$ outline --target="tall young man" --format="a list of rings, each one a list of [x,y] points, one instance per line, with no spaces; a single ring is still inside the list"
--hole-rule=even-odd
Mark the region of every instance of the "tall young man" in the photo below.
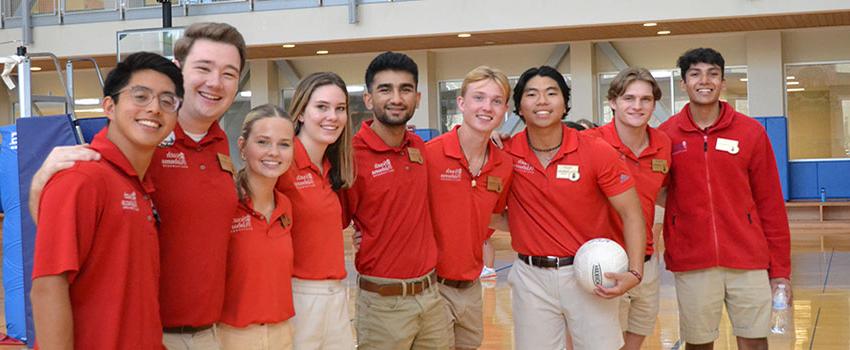
[[[103,108],[110,124],[95,136],[90,147],[102,155],[99,161],[80,163],[55,175],[46,185],[40,199],[41,213],[36,240],[31,297],[39,347],[45,349],[161,349],[162,334],[158,300],[160,261],[156,214],[150,196],[155,189],[148,168],[157,145],[174,129],[183,91],[183,81],[178,67],[159,55],[144,52],[131,55],[110,72],[104,84]]]
[[[561,74],[552,67],[544,66],[525,71],[516,84],[513,95],[517,112],[527,124],[526,129],[512,138],[505,148],[513,159],[513,181],[507,198],[508,216],[513,248],[519,253],[508,278],[512,288],[513,312],[515,324],[515,340],[517,349],[563,349],[565,342],[565,332],[569,329],[576,349],[618,349],[623,343],[618,320],[618,297],[639,283],[642,278],[645,247],[644,224],[632,176],[611,146],[598,138],[582,134],[561,124],[568,110],[570,90]],[[616,238],[620,233],[610,222],[609,207],[614,208],[624,224],[622,229],[629,260],[629,272],[608,275],[617,281],[613,288],[598,287],[592,295],[578,286],[572,265],[574,254],[582,244],[595,237]]]
[[[624,349],[639,350],[645,337],[652,334],[659,308],[659,271],[657,254],[654,254],[653,243],[657,241],[652,229],[654,221],[656,200],[665,184],[671,160],[671,140],[662,132],[650,127],[648,123],[654,112],[656,103],[662,96],[660,88],[650,72],[643,68],[627,68],[619,73],[612,81],[607,94],[608,102],[615,116],[609,124],[585,131],[584,133],[601,137],[619,153],[619,158],[628,168],[635,180],[635,185],[640,201],[647,234],[647,242],[644,269],[644,277],[640,284],[627,292],[620,302],[620,323],[624,333]],[[622,222],[615,216],[615,226],[622,231]]]
[[[362,233],[362,241],[355,257],[355,265],[360,274],[355,323],[360,349],[447,349],[450,321],[445,307],[436,287],[435,271],[437,252],[428,200],[428,185],[424,142],[413,133],[406,130],[406,124],[412,117],[419,102],[420,94],[417,90],[418,68],[414,61],[404,54],[385,52],[374,59],[367,69],[365,77],[367,91],[364,95],[364,104],[375,114],[372,120],[364,122],[353,140],[357,177],[352,187],[341,192],[345,226],[353,219],[355,227]]]
[[[766,349],[771,307],[771,288],[781,283],[790,284],[790,233],[774,155],[764,128],[755,120],[735,111],[728,103],[720,100],[720,95],[725,86],[724,71],[725,63],[721,54],[711,48],[699,48],[685,52],[677,62],[682,76],[681,87],[689,95],[689,104],[659,127],[672,139],[672,157],[664,229],[666,266],[675,274],[680,320],[680,334],[689,349],[711,349],[716,338],[723,305],[727,308],[739,349]]]
[[[504,210],[512,169],[511,158],[488,140],[492,131],[500,125],[508,108],[510,86],[508,78],[501,71],[485,66],[480,66],[469,72],[463,82],[457,104],[463,115],[463,123],[450,131],[432,140],[426,145],[425,158],[428,165],[428,191],[438,250],[437,263],[437,278],[440,283],[440,293],[448,303],[453,321],[453,345],[455,349],[476,349],[481,346],[483,338],[483,306],[480,276],[484,264],[482,248],[485,240],[493,233],[488,227],[492,213],[500,213]]]
[[[164,267],[161,271],[160,303],[165,345],[170,349],[218,349],[218,343],[213,326],[219,319],[223,304],[227,249],[232,217],[237,207],[237,199],[232,177],[234,170],[230,159],[227,137],[217,122],[235,100],[241,71],[245,65],[246,49],[244,39],[234,27],[223,23],[197,23],[188,27],[175,46],[175,58],[183,73],[186,95],[173,134],[168,136],[156,151],[150,167],[150,177],[158,189],[152,196],[161,218],[160,235],[161,262]],[[98,158],[97,153],[83,146],[53,151],[33,180],[31,198],[38,194],[45,181],[56,171],[77,161]]]

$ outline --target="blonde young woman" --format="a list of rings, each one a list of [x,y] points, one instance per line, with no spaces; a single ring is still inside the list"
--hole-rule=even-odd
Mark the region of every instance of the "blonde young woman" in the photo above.
[[[295,334],[294,349],[354,349],[354,342],[347,302],[346,287],[343,282],[346,277],[342,228],[342,210],[336,191],[350,187],[354,180],[351,150],[351,125],[348,106],[349,99],[344,81],[333,72],[319,72],[304,78],[297,87],[289,111],[295,121],[294,164],[279,180],[277,188],[293,201],[293,214],[298,218],[291,229],[295,255],[293,275],[293,297],[296,313],[293,323]]]
[[[293,265],[293,249],[291,231],[293,224],[292,205],[289,199],[274,188],[278,179],[289,167],[293,159],[294,125],[286,113],[276,106],[264,105],[252,109],[245,118],[238,144],[241,158],[246,166],[237,173],[236,183],[239,200],[239,208],[231,224],[226,281],[225,301],[219,326],[219,333],[223,349],[257,350],[292,349],[292,328],[288,320],[294,315],[291,280]]]

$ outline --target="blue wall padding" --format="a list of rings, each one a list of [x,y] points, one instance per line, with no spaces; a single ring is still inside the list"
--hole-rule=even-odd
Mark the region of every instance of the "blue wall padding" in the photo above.
[[[426,142],[433,138],[437,137],[439,135],[439,131],[436,129],[415,129],[414,132]]]
[[[799,200],[820,200],[820,189],[824,188],[827,198],[836,198],[845,199],[850,198],[850,182],[847,178],[847,174],[850,174],[850,160],[844,159],[828,159],[824,160],[808,160],[792,161],[790,164],[791,191],[792,199]]]
[[[80,126],[84,139],[85,143],[90,143],[94,136],[98,132],[107,125],[107,117],[99,117],[95,118],[78,119],[76,123]]]
[[[788,167],[789,167],[787,121],[786,117],[780,116],[773,117],[758,117],[754,118],[764,126],[771,143],[776,161],[782,189],[783,196],[786,201],[790,198]]]
[[[28,208],[28,195],[32,177],[54,146],[77,144],[77,140],[70,118],[66,115],[59,116],[22,118],[17,120],[18,142],[19,189],[21,201],[20,208]],[[23,254],[23,277],[27,327],[27,335],[26,340],[27,346],[32,347],[35,340],[31,305],[28,297],[31,289],[31,276],[33,265],[33,256],[35,241],[35,226],[28,210],[21,210],[21,239]]]
[[[23,270],[23,261],[21,243],[20,200],[18,186],[17,133],[15,125],[0,126],[0,133],[2,137],[2,145],[0,145],[0,193],[2,193],[2,203],[5,213],[3,221],[2,242],[3,263],[2,267],[4,295],[4,308],[6,323],[7,335],[25,342],[27,338],[27,330]]]
[[[791,199],[819,199],[818,176],[818,162],[810,161],[805,162],[790,162],[789,167],[790,191],[790,195]]]
[[[820,196],[820,188],[824,188],[826,193],[826,198],[850,198],[850,179],[847,178],[850,173],[850,160],[837,161],[828,161],[818,162],[818,183],[817,187],[818,199]]]

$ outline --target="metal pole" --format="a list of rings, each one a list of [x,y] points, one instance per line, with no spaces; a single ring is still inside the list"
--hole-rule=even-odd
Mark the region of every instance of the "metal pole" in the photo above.
[[[172,28],[172,5],[171,0],[158,0],[156,1],[162,4],[162,28]]]
[[[74,75],[73,70],[73,64],[71,60],[68,60],[66,64],[66,83],[67,89],[66,89],[69,94],[70,98],[68,100],[68,108],[71,112],[75,111],[74,87],[73,78]],[[70,111],[66,111],[67,114]]]
[[[19,108],[20,118],[30,117],[32,116],[31,81],[31,70],[30,72],[31,63],[30,59],[27,55],[25,46],[20,46],[17,50],[17,55],[23,58],[21,62],[17,67],[18,71]]]
[[[32,38],[31,8],[32,2],[30,1],[38,1],[36,0],[21,0],[22,12],[21,11],[22,23],[21,27],[22,29],[22,45],[31,45],[33,41]]]

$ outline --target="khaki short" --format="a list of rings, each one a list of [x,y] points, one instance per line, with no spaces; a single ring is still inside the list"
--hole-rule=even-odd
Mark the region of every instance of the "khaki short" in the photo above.
[[[619,315],[620,321],[620,325],[623,330],[637,335],[646,336],[652,335],[659,310],[659,271],[658,254],[653,254],[650,260],[644,263],[644,274],[642,282],[637,286],[628,291],[620,300],[620,310]]]
[[[284,321],[279,323],[269,324],[252,324],[243,328],[232,327],[228,325],[220,323],[218,326],[218,334],[222,346],[222,350],[291,350],[293,347],[293,331],[290,322]]]
[[[354,349],[355,345],[353,330],[349,313],[347,288],[341,280],[307,280],[292,278],[293,292],[293,302],[296,314],[291,320],[294,333],[294,348],[301,350],[319,349],[330,350],[347,350]]]
[[[445,300],[450,311],[453,323],[453,342],[450,342],[457,348],[462,348],[475,349],[481,346],[483,339],[483,306],[482,289],[480,280],[476,280],[472,286],[461,289],[439,284],[439,290],[441,295]]]
[[[515,344],[515,349],[559,350],[565,348],[567,328],[572,336],[573,347],[577,350],[618,350],[624,343],[618,319],[619,298],[605,299],[588,292],[578,285],[573,266],[557,268],[542,268],[531,266],[517,259],[514,264],[507,279],[511,286]]]
[[[433,280],[431,287],[416,295],[398,296],[385,296],[359,289],[356,305],[355,322],[359,350],[450,349],[451,345],[449,342],[452,329],[451,317],[443,300],[438,291],[437,282]],[[382,278],[361,275],[360,278],[381,284],[420,281],[423,277],[403,280]]]
[[[219,350],[221,348],[217,334],[217,330],[215,326],[206,330],[194,333],[163,333],[163,345],[169,350]]]
[[[724,303],[731,321],[734,335],[743,338],[764,338],[768,336],[771,311],[771,291],[767,270],[741,270],[722,268],[712,268],[710,269],[674,273],[678,300],[680,323],[680,336],[686,342],[692,344],[703,344],[712,342],[718,338],[719,333],[718,329]]]

